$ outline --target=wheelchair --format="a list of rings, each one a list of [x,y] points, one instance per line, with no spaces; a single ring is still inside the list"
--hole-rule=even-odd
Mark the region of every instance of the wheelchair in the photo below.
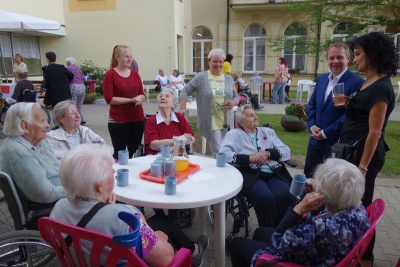
[[[37,228],[37,220],[41,217],[49,214],[51,209],[46,206],[43,211],[43,204],[31,203],[24,205],[21,201],[13,182],[10,176],[3,172],[0,172],[0,211],[1,230],[0,237],[0,266],[58,266],[58,259],[56,254],[52,248],[43,240]]]
[[[244,232],[244,237],[247,238],[249,237],[249,225],[250,209],[254,207],[244,196],[239,193],[239,194],[230,199],[226,201],[226,216],[231,215],[233,219],[233,223],[231,231],[226,239],[226,247],[229,248],[232,239],[238,236],[241,228],[244,228],[245,234]],[[213,207],[208,205],[208,215],[211,223],[213,223]],[[293,168],[297,167],[296,163],[290,160],[283,162]],[[263,127],[267,127],[272,129],[272,125],[270,123],[262,124]]]

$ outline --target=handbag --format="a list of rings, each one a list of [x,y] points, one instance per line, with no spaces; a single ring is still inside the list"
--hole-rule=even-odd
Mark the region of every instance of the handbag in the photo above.
[[[351,145],[350,144],[340,143],[340,141],[332,146],[330,152],[329,157],[334,158],[338,158],[343,159],[347,161],[356,165],[358,165],[359,162],[361,158],[365,142],[366,137],[368,133],[368,131],[364,133]]]

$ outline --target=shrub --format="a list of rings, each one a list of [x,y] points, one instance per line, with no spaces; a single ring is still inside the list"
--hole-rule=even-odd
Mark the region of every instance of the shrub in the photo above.
[[[102,82],[107,69],[103,67],[99,67],[95,65],[94,64],[91,60],[83,60],[83,61],[79,66],[84,74],[86,76],[90,76],[91,79],[97,79],[97,81],[95,84],[95,90],[97,95],[101,96],[103,95],[102,86]],[[89,86],[90,85],[86,84],[86,94],[90,93],[89,90]]]
[[[297,116],[293,115],[286,115],[282,117],[282,120],[286,122],[299,122],[301,121]]]
[[[288,115],[290,115],[298,117],[299,121],[307,121],[307,116],[308,108],[307,104],[303,105],[297,104],[292,104],[285,107],[285,114]]]

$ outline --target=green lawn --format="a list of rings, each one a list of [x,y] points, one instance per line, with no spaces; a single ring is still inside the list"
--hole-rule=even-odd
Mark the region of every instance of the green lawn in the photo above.
[[[292,160],[298,164],[298,168],[303,168],[308,143],[309,133],[307,130],[295,133],[284,130],[280,124],[280,120],[283,115],[276,115],[258,114],[260,126],[267,122],[270,123],[280,139],[291,148]],[[400,178],[400,164],[398,164],[400,152],[400,121],[389,121],[387,125],[385,136],[385,140],[391,150],[387,153],[385,165],[379,176],[385,177]],[[195,151],[197,152],[201,152],[201,136],[197,129],[196,124],[197,117],[191,117],[189,120],[190,125],[195,133],[196,138]],[[211,154],[207,145],[207,154]]]

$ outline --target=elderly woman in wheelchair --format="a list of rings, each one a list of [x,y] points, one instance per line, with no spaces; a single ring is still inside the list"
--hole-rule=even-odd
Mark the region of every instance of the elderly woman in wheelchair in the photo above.
[[[183,135],[193,143],[195,142],[194,134],[190,126],[182,114],[173,112],[176,105],[177,100],[172,89],[165,89],[158,94],[157,99],[157,103],[159,111],[157,114],[150,117],[146,120],[145,129],[145,154],[156,154],[160,152],[161,145],[166,144],[170,145],[172,150],[174,144],[173,141],[173,136],[179,136]]]
[[[226,154],[226,158],[227,162],[237,166],[238,170],[243,174],[243,187],[240,194],[247,198],[248,202],[254,206],[258,221],[259,227],[276,227],[282,218],[288,207],[294,203],[294,198],[289,191],[289,187],[292,179],[283,162],[290,159],[290,148],[280,140],[272,129],[264,127],[258,127],[259,124],[257,115],[251,105],[245,105],[238,108],[235,113],[235,117],[237,128],[228,132],[223,141],[220,151]]]
[[[257,228],[252,240],[241,238],[232,239],[231,250],[232,266],[255,266],[258,259],[261,255],[266,253],[276,256],[284,261],[290,261],[309,266],[333,266],[342,260],[360,240],[370,225],[366,211],[361,203],[361,199],[364,193],[364,177],[355,165],[340,159],[330,159],[317,167],[312,183],[308,182],[307,193],[301,202],[294,207],[287,210],[284,218],[276,229],[266,228]],[[325,202],[326,206],[317,216],[307,214],[320,209]]]
[[[4,125],[3,131],[7,136],[0,148],[0,169],[7,173],[13,180],[18,190],[23,206],[33,202],[44,204],[45,203],[52,203],[65,196],[65,193],[58,174],[59,168],[59,164],[46,139],[46,131],[50,125],[46,122],[44,112],[38,103],[33,103],[21,102],[15,104],[8,110]]]

